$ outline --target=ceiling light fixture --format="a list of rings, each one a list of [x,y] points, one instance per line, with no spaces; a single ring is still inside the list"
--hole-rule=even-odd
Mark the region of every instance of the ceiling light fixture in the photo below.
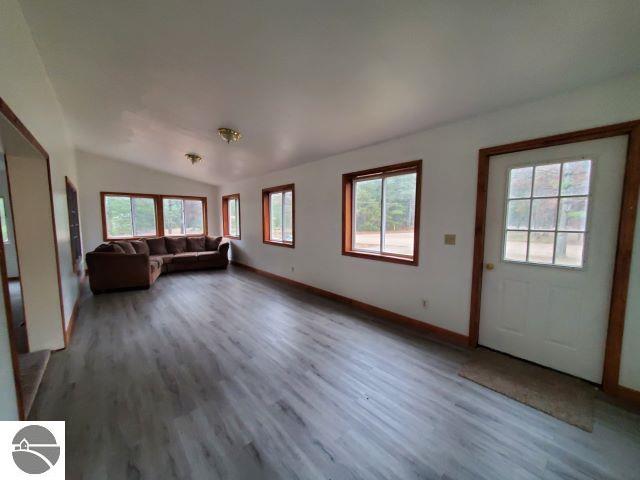
[[[195,153],[186,153],[185,156],[187,158],[191,161],[192,165],[194,165],[202,161],[203,157]]]
[[[222,127],[218,129],[219,136],[225,140],[228,144],[234,142],[238,141],[243,135],[239,132],[229,128]]]

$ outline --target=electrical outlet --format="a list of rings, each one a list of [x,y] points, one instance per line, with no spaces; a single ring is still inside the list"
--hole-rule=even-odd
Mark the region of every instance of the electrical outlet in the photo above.
[[[425,310],[426,309],[428,308],[429,304],[427,299],[423,299],[421,300],[422,306]]]

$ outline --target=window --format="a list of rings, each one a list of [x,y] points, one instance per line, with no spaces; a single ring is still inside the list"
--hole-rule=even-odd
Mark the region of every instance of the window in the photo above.
[[[238,194],[222,196],[223,236],[236,239],[241,239],[240,226],[240,195]]]
[[[263,189],[262,193],[263,199],[263,239],[264,243],[290,247],[294,247],[295,227],[295,209],[294,205],[295,199],[294,188],[293,184]]]
[[[5,201],[4,197],[0,197],[0,231],[2,238],[3,243],[9,243],[8,231],[7,226],[7,214]]]
[[[164,235],[196,235],[204,233],[204,203],[202,199],[175,198],[171,197],[163,197]]]
[[[422,160],[357,172],[343,174],[343,254],[353,256],[414,265],[418,263],[419,214]]]
[[[591,159],[558,163],[544,164],[514,168],[509,171],[506,207],[503,252],[503,261],[549,265],[579,268],[584,265],[584,250],[588,211],[590,197]]]
[[[199,197],[164,196],[160,195],[101,192],[103,221],[103,236],[105,240],[116,239],[125,239],[166,235],[201,235],[206,233],[206,198]]]
[[[105,194],[103,198],[104,218],[106,222],[106,237],[109,239],[115,239],[150,236],[157,236],[155,202],[153,196],[147,196],[111,194]]]

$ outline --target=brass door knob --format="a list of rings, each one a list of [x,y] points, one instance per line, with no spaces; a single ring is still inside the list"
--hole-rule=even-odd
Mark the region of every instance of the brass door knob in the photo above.
[[[494,270],[495,267],[493,263],[487,263],[486,265],[486,269],[489,270]]]

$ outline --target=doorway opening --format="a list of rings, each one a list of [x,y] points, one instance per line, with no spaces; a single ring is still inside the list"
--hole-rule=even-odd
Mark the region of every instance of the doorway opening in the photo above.
[[[2,289],[0,312],[5,318],[5,327],[0,327],[0,379],[3,389],[9,392],[0,402],[2,418],[27,419],[51,352],[65,346],[64,321],[49,165],[49,158],[46,152],[5,103],[0,98],[0,235],[0,277]],[[10,388],[11,378],[14,388]]]

